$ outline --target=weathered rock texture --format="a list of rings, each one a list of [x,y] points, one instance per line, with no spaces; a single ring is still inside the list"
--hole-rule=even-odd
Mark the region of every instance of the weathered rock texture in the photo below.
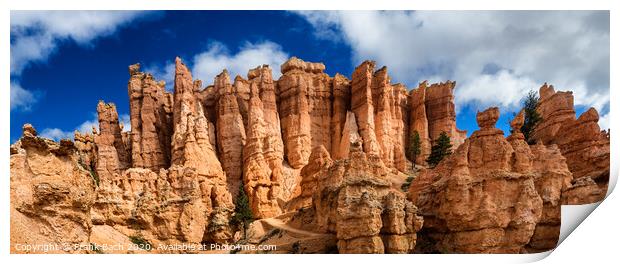
[[[556,144],[565,158],[574,179],[574,188],[565,195],[565,202],[569,204],[580,204],[596,202],[602,200],[606,194],[610,171],[610,143],[609,136],[606,132],[601,130],[598,124],[599,116],[595,108],[591,108],[576,118],[574,108],[572,92],[555,91],[553,86],[545,84],[539,89],[540,101],[537,110],[542,115],[542,121],[534,131],[533,138],[540,141],[546,145]]]
[[[161,168],[166,168],[170,165],[172,126],[172,95],[165,90],[165,82],[162,81],[156,82],[151,74],[140,72],[140,65],[136,64],[129,67],[130,79],[128,85],[128,90],[130,106],[131,132],[131,163],[132,167],[138,167],[151,169],[155,171]]]
[[[454,154],[443,160],[435,169],[423,171],[411,185],[409,191],[409,198],[418,206],[420,214],[424,217],[425,225],[420,234],[425,240],[419,250],[425,252],[431,251],[469,253],[515,253],[548,250],[556,245],[559,234],[560,205],[562,191],[569,187],[571,176],[564,159],[556,148],[539,145],[530,149],[520,133],[511,135],[507,140],[503,136],[503,132],[495,127],[500,114],[496,107],[477,114],[477,119],[480,130],[476,131],[457,148]]]
[[[446,132],[451,139],[454,150],[465,140],[467,132],[456,128],[456,118],[453,91],[457,82],[449,81],[443,83],[438,83],[432,84],[426,88],[425,99],[425,105],[429,128],[428,129],[429,136],[432,141],[437,140],[442,132]]]
[[[88,171],[79,165],[77,152],[73,142],[69,140],[63,140],[59,143],[39,137],[32,126],[25,124],[21,139],[11,146],[10,167],[10,212],[11,216],[10,229],[11,253],[83,253],[86,251],[73,246],[88,246],[89,236],[92,226],[91,218],[89,212],[95,196],[95,183]],[[26,245],[48,245],[47,252],[42,248],[25,248]]]
[[[286,156],[289,164],[294,168],[300,168],[307,164],[311,151],[313,147],[322,145],[329,151],[331,147],[331,133],[330,129],[332,120],[331,85],[330,77],[322,71],[326,68],[323,64],[306,62],[294,57],[283,64],[281,68],[282,76],[278,81],[279,99],[279,110],[281,117]]]
[[[411,202],[407,201],[402,193],[390,188],[389,177],[393,176],[385,166],[379,161],[380,157],[365,154],[362,150],[361,140],[352,143],[349,158],[336,161],[332,163],[324,149],[318,147],[312,155],[318,157],[324,156],[322,160],[308,166],[304,173],[311,175],[305,177],[304,185],[309,189],[314,189],[313,204],[319,231],[325,233],[335,233],[338,240],[338,252],[343,253],[411,253],[416,245],[416,232],[422,227],[422,218],[416,215],[417,209]],[[324,165],[319,169],[318,164]]]
[[[114,104],[107,104],[102,101],[100,101],[97,107],[99,126],[100,132],[94,136],[94,141],[97,148],[97,160],[95,169],[100,177],[107,180],[117,179],[121,171],[130,167],[131,154],[131,150],[123,139],[121,126],[119,123],[118,114]]]
[[[307,62],[293,57],[281,66],[282,78],[273,80],[271,67],[264,65],[248,70],[247,79],[237,75],[233,81],[226,70],[214,77],[213,84],[203,87],[202,81],[193,79],[191,73],[178,57],[175,61],[175,78],[172,93],[165,90],[165,83],[142,71],[138,64],[130,66],[128,89],[131,125],[131,132],[124,132],[115,104],[98,102],[98,128],[91,133],[75,133],[73,142],[64,140],[59,143],[38,137],[33,127],[26,125],[21,139],[11,146],[11,243],[48,243],[52,244],[129,243],[138,236],[155,246],[182,243],[233,243],[241,238],[240,226],[230,226],[240,189],[246,194],[254,218],[278,218],[254,222],[253,226],[271,223],[297,225],[286,232],[307,235],[314,251],[332,252],[336,240],[340,253],[407,253],[416,248],[422,251],[473,252],[535,252],[552,248],[557,241],[560,223],[560,204],[598,201],[604,194],[609,174],[609,134],[599,132],[597,112],[591,109],[578,118],[574,117],[572,95],[543,86],[539,110],[545,119],[535,134],[542,144],[527,146],[521,133],[516,132],[507,138],[494,126],[500,113],[494,108],[477,115],[480,129],[465,141],[465,131],[457,130],[453,93],[455,81],[428,85],[425,81],[409,93],[403,84],[392,84],[386,67],[375,70],[375,62],[365,61],[355,69],[350,80],[339,74],[329,77],[322,63]],[[413,163],[424,164],[434,140],[444,131],[451,137],[455,152],[432,170],[423,170],[411,185],[407,202],[400,186],[411,165],[410,138],[416,130],[422,139],[421,153]],[[515,131],[524,123],[522,113],[510,124]],[[425,215],[425,227],[418,236],[423,221],[417,214]]]
[[[233,87],[230,83],[228,72],[224,71],[220,75],[216,76],[214,89],[216,90],[218,98],[216,109],[216,121],[218,150],[222,163],[223,170],[225,171],[228,183],[228,188],[236,198],[239,186],[242,182],[243,160],[243,147],[246,142],[246,136],[244,123],[239,105],[238,98]]]

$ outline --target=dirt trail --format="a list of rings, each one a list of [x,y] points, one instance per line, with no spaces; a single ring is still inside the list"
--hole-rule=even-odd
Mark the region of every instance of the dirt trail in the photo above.
[[[282,220],[274,218],[268,218],[266,219],[262,219],[261,221],[265,222],[273,227],[281,229],[289,232],[308,236],[315,237],[321,236],[325,236],[328,234],[318,233],[312,232],[295,228],[292,227],[284,223]]]

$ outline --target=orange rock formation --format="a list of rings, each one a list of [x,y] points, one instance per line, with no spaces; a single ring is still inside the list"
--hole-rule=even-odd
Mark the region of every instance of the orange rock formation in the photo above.
[[[129,66],[128,90],[131,124],[130,132],[124,132],[114,104],[101,102],[97,106],[99,128],[85,134],[76,132],[74,141],[63,140],[58,143],[38,137],[33,127],[26,125],[21,139],[11,146],[11,244],[48,242],[53,244],[128,243],[130,237],[140,236],[156,246],[178,243],[200,244],[237,242],[241,237],[241,226],[230,224],[241,185],[255,219],[275,218],[266,222],[256,221],[253,225],[286,222],[293,225],[304,219],[300,226],[286,229],[301,234],[316,234],[310,237],[315,252],[327,252],[336,243],[340,253],[409,253],[414,251],[479,252],[535,252],[554,248],[559,233],[561,204],[595,202],[603,197],[609,175],[609,136],[599,131],[597,110],[592,109],[575,119],[571,94],[543,85],[539,109],[544,119],[534,135],[542,144],[528,146],[519,130],[524,121],[522,112],[510,123],[515,132],[507,138],[495,126],[500,112],[494,107],[477,115],[480,130],[465,139],[467,132],[457,129],[452,81],[430,85],[424,82],[410,92],[403,84],[392,84],[386,67],[375,70],[375,62],[365,61],[355,69],[350,79],[337,73],[333,78],[324,73],[325,64],[308,62],[294,57],[281,65],[282,78],[274,81],[270,66],[263,65],[248,71],[247,79],[237,75],[233,81],[226,70],[214,77],[213,84],[204,88],[178,57],[175,62],[174,92],[165,91],[165,83],[140,70],[139,64]],[[411,172],[410,137],[416,130],[422,139],[421,153],[415,163],[424,165],[434,140],[444,131],[451,137],[454,153],[433,169],[424,169],[411,185],[407,197],[396,184]]]

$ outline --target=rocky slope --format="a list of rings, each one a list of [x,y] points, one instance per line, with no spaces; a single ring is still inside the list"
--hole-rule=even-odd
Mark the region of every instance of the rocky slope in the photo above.
[[[166,91],[165,83],[142,71],[139,64],[129,66],[128,88],[131,130],[124,133],[114,104],[101,102],[97,106],[99,126],[88,134],[75,133],[74,140],[53,141],[38,137],[34,128],[26,125],[21,139],[11,146],[11,250],[17,253],[16,244],[45,242],[60,245],[87,245],[76,249],[60,249],[54,252],[100,252],[87,246],[106,244],[123,244],[124,248],[106,249],[102,252],[195,252],[187,249],[169,250],[161,247],[181,243],[195,245],[246,243],[276,243],[281,249],[273,251],[364,253],[459,252],[534,252],[554,248],[560,227],[559,205],[599,201],[603,196],[609,174],[609,136],[598,129],[596,111],[592,109],[575,120],[571,97],[541,89],[541,112],[545,122],[536,133],[541,144],[528,146],[519,132],[504,138],[502,131],[494,127],[500,114],[495,108],[478,114],[479,129],[466,139],[466,132],[457,128],[453,92],[457,83],[450,81],[430,85],[424,82],[410,92],[403,84],[392,84],[386,66],[376,70],[374,61],[365,61],[354,70],[351,79],[339,74],[328,76],[322,63],[305,62],[294,57],[280,66],[282,77],[274,81],[270,66],[265,65],[249,70],[246,78],[235,76],[232,80],[226,70],[214,77],[213,84],[203,88],[180,59],[176,59],[173,93]],[[399,186],[411,172],[410,137],[416,130],[421,138],[421,154],[415,162],[424,168],[432,143],[445,131],[452,139],[454,153],[433,169],[423,169],[405,195]],[[232,218],[240,191],[245,193],[255,221],[246,233]],[[134,244],[151,246],[152,250],[128,249]],[[512,123],[515,129],[522,125],[524,116],[520,115]],[[223,253],[219,251],[198,250],[204,253]]]

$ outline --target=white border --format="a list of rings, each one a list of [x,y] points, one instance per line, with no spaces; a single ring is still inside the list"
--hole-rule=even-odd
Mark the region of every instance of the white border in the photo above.
[[[508,1],[477,0],[459,1],[436,0],[424,2],[385,0],[378,1],[366,0],[325,0],[303,1],[262,0],[222,0],[215,2],[192,0],[175,1],[171,0],[153,0],[125,1],[111,0],[97,2],[60,0],[50,1],[21,0],[8,2],[2,1],[3,9],[0,18],[3,25],[0,29],[0,45],[2,45],[2,58],[0,76],[3,86],[0,98],[0,105],[4,106],[0,116],[4,124],[9,123],[10,111],[9,107],[10,61],[9,26],[10,10],[166,10],[199,9],[226,10],[234,9],[251,10],[338,10],[342,9],[371,10],[375,9],[388,10],[413,9],[422,10],[502,10],[506,9],[529,10],[611,10],[611,57],[610,74],[618,71],[618,53],[613,49],[618,46],[618,8],[613,1],[596,0],[580,1],[538,1],[534,0]],[[387,261],[430,263],[442,262],[449,263],[520,263],[534,261],[544,258],[550,253],[518,255],[344,255],[306,255],[302,256],[286,255],[95,255],[60,256],[56,255],[12,255],[7,257],[9,250],[9,158],[9,128],[0,130],[1,143],[0,147],[2,178],[0,192],[2,199],[0,219],[0,251],[5,259],[2,263],[32,262],[45,263],[49,261],[55,261],[83,263],[106,263],[118,261],[125,261],[157,263],[192,262],[200,263],[257,262],[309,263],[321,260],[337,261],[346,259],[351,262],[372,262],[379,263]],[[605,262],[615,262],[614,256],[617,250],[620,201],[617,194],[611,194],[596,211],[596,205],[576,206],[562,206],[562,239],[567,238],[544,262],[588,263]],[[618,156],[612,151],[611,164],[612,176],[610,182],[609,193],[614,188],[618,175]],[[569,222],[563,219],[576,219],[588,214],[594,211],[567,239]],[[610,122],[612,133],[611,150],[618,149],[617,136],[619,122],[612,118]],[[614,87],[618,82],[618,76],[611,74],[610,86]],[[617,89],[610,89],[612,103],[616,101]],[[619,116],[613,103],[610,107],[611,116]]]

